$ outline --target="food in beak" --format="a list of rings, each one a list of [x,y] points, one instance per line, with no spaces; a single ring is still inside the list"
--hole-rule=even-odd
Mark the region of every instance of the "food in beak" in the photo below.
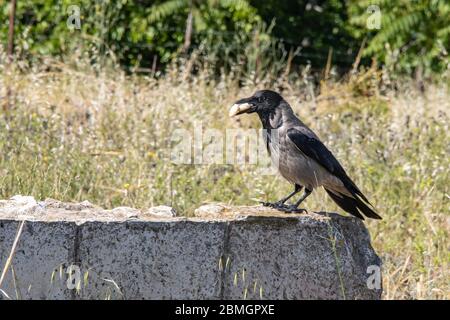
[[[244,113],[253,107],[252,106],[252,105],[248,103],[243,103],[241,104],[234,104],[231,108],[229,112],[229,116],[232,117]]]

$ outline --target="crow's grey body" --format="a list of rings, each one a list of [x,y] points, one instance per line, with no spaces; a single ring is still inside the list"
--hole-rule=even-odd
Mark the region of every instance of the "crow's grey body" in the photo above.
[[[306,136],[315,139],[319,139],[305,124],[295,117],[292,110],[288,104],[284,103],[275,111],[275,116],[268,119],[269,123],[265,125],[266,131],[264,135],[267,147],[273,163],[283,177],[291,183],[300,185],[311,191],[316,188],[322,186],[345,191],[341,180],[332,175],[321,165],[314,160],[303,153],[288,136],[288,130],[293,129],[302,133]]]
[[[268,90],[257,91],[252,97],[237,101],[230,111],[230,115],[234,116],[239,114],[256,112],[259,116],[265,131],[264,136],[268,151],[275,166],[283,177],[295,186],[295,191],[276,203],[267,203],[267,205],[289,212],[295,211],[300,203],[315,189],[322,186],[333,200],[344,210],[359,218],[364,219],[363,215],[376,219],[382,219],[370,206],[369,202],[356,185],[349,177],[341,165],[315,134],[312,130],[307,127],[301,120],[297,118],[288,103],[278,93]],[[303,196],[293,205],[288,206],[284,205],[286,201],[300,191],[302,187],[306,188]]]

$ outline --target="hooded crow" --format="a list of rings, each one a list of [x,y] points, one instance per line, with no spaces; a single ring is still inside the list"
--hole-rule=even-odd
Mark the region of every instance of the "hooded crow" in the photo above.
[[[345,211],[359,218],[364,220],[364,216],[375,219],[381,219],[367,199],[356,185],[333,155],[320,140],[313,131],[306,126],[301,120],[297,118],[289,104],[276,92],[269,90],[262,90],[256,92],[253,96],[239,100],[230,108],[230,117],[246,113],[257,113],[264,129],[264,140],[273,163],[284,178],[294,185],[294,191],[286,197],[274,203],[262,203],[266,205],[287,212],[301,212],[306,210],[297,208],[312,192],[316,188],[322,186],[335,203]],[[288,205],[284,203],[303,189],[304,193],[295,204]]]

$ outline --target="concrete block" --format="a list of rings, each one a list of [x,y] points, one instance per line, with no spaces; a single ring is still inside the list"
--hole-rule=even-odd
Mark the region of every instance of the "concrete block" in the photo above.
[[[13,261],[14,277],[11,269],[0,288],[12,299],[380,299],[382,290],[380,270],[381,262],[371,246],[369,234],[363,223],[355,218],[345,217],[332,213],[286,214],[260,206],[246,207],[234,207],[218,204],[209,204],[196,209],[194,217],[175,216],[174,209],[164,207],[164,215],[159,207],[142,210],[122,207],[107,211],[88,203],[64,203],[49,199],[40,203],[30,197],[17,196],[9,200],[0,201],[0,269],[5,265],[21,219],[26,221]]]

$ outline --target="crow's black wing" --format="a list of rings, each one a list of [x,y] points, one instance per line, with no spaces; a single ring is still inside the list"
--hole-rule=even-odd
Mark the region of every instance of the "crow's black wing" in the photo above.
[[[349,177],[343,168],[334,156],[319,139],[313,136],[294,128],[291,128],[287,130],[287,135],[291,141],[295,144],[300,151],[320,164],[332,174],[340,179],[344,185],[350,192],[359,195],[365,202],[370,203],[367,199]]]
[[[355,184],[348,176],[343,168],[337,160],[321,141],[316,138],[310,131],[301,131],[301,129],[290,128],[287,132],[287,135],[290,139],[302,153],[311,158],[321,165],[332,174],[340,179],[346,188],[352,195],[352,197],[342,194],[337,194],[325,188],[327,192],[331,197],[342,209],[359,218],[364,219],[360,212],[361,212],[368,217],[376,219],[382,219],[379,215],[359,198],[360,197],[370,205],[369,201],[367,199],[358,188]]]

